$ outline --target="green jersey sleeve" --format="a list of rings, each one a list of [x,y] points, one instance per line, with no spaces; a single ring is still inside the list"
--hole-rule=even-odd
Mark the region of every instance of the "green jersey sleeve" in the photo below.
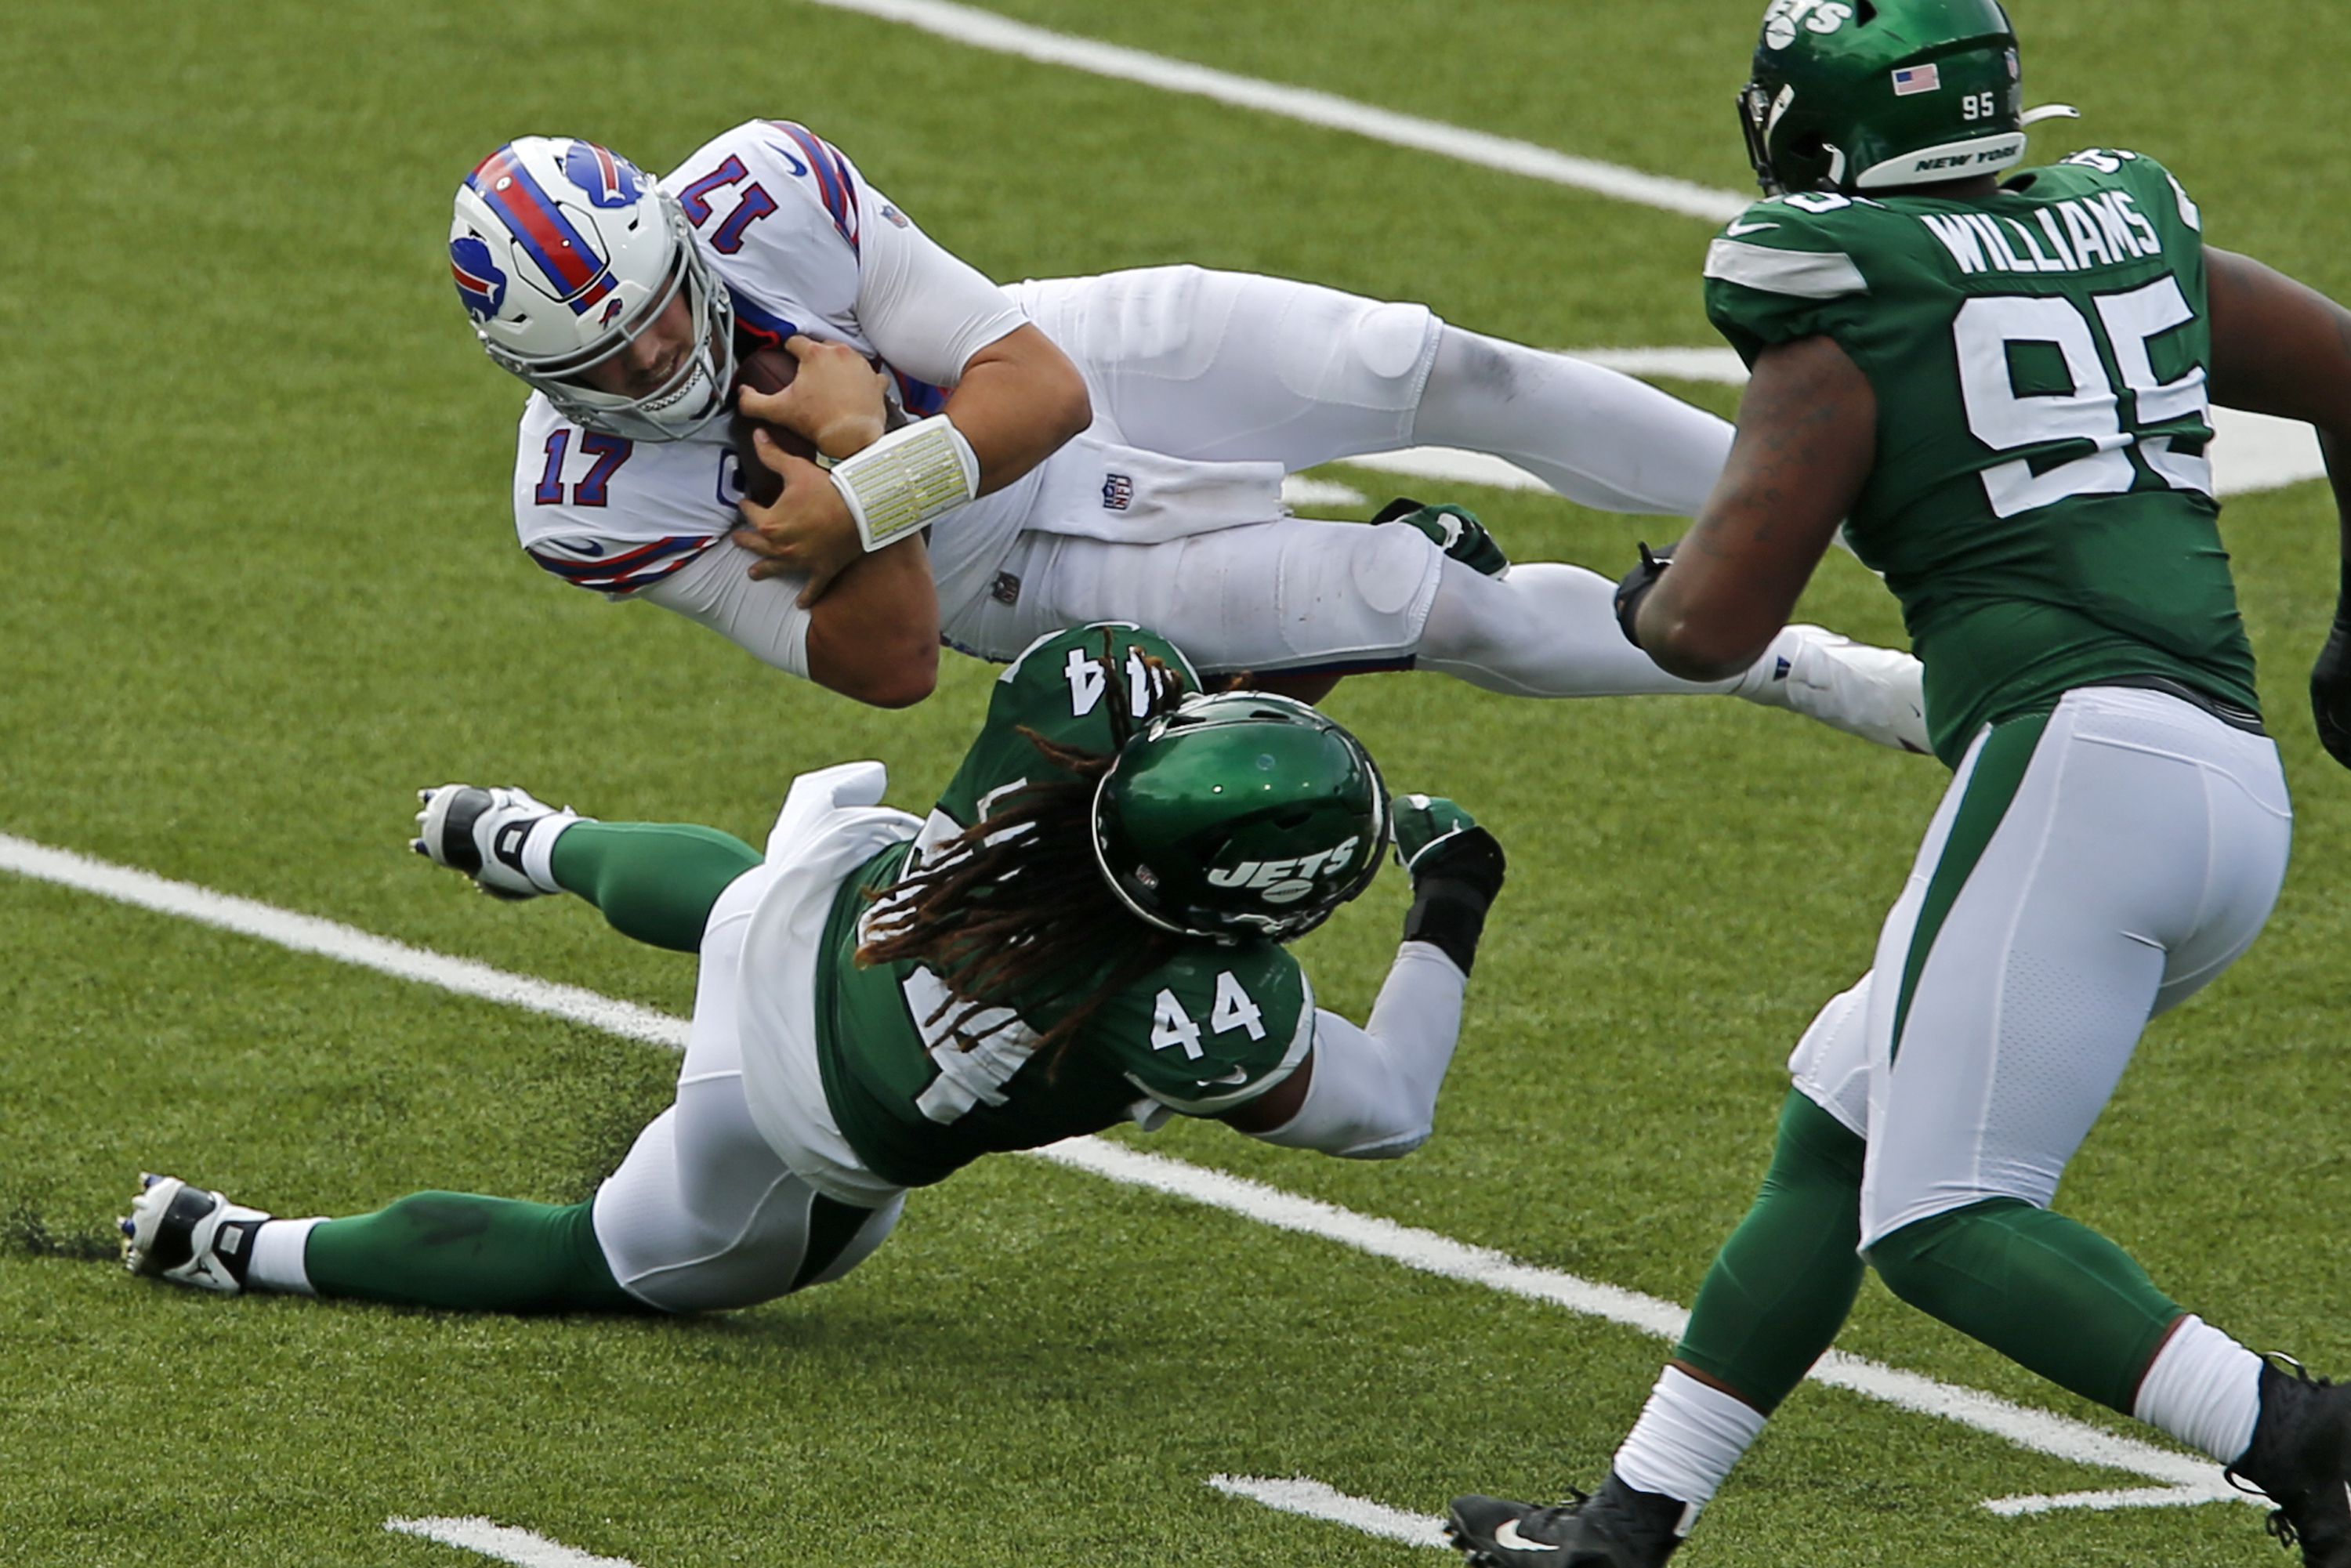
[[[1065,748],[1104,753],[1112,749],[1113,680],[1120,682],[1127,710],[1140,719],[1174,699],[1154,677],[1154,666],[1163,666],[1181,682],[1176,691],[1198,691],[1200,679],[1185,655],[1166,640],[1130,623],[1099,622],[1055,632],[1035,642],[1002,672],[993,687],[985,725],[939,802],[939,810],[961,828],[979,821],[995,798],[1060,777],[1031,740],[1031,733]]]
[[[1204,946],[1179,956],[1112,1000],[1085,1026],[1092,1048],[1104,1053],[1144,1094],[1183,1114],[1217,1116],[1261,1094],[1289,1076],[1312,1046],[1315,1010],[1311,989],[1301,968],[1287,951],[1270,942],[1235,947]]]
[[[1813,336],[1836,336],[1861,319],[1873,289],[1861,257],[1879,261],[1882,253],[1861,243],[1862,232],[1855,218],[1875,204],[1825,193],[1794,193],[1757,203],[1723,229],[1709,247],[1705,267],[1705,304],[1710,319],[1750,367],[1765,348]]]

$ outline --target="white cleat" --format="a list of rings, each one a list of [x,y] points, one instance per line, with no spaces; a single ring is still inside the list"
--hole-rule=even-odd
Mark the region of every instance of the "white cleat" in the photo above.
[[[418,836],[411,841],[412,849],[440,865],[468,874],[483,892],[506,900],[522,900],[563,891],[554,883],[549,860],[554,837],[573,821],[586,821],[568,808],[551,808],[517,787],[486,788],[451,784],[418,791],[423,808],[416,815]]]
[[[255,1229],[271,1215],[231,1203],[220,1193],[198,1188],[179,1178],[145,1173],[131,1215],[118,1221],[124,1239],[124,1265],[130,1271],[229,1295],[241,1291]]]
[[[1763,706],[1785,708],[1885,747],[1920,754],[1932,751],[1924,716],[1922,664],[1908,653],[1864,644],[1814,625],[1788,625],[1735,690],[1735,695]]]

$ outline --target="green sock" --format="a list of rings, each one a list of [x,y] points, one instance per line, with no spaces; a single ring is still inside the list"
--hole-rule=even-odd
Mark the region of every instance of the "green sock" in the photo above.
[[[557,884],[597,905],[615,930],[643,943],[681,952],[698,952],[709,912],[726,888],[740,875],[762,863],[762,857],[743,841],[719,831],[696,825],[580,821],[561,831],[550,854],[550,867]]]
[[[2154,1354],[2184,1310],[2159,1291],[2138,1264],[2111,1240],[2073,1220],[2014,1199],[1994,1199],[1907,1225],[1872,1248],[1869,1260],[1896,1295],[2048,1379],[2124,1414],[2131,1414],[2139,1383]]]
[[[1850,1312],[1865,1268],[1857,1252],[1864,1141],[1800,1092],[1792,1090],[1783,1106],[1772,1163],[1750,1211],[1716,1255],[1674,1359],[1708,1375],[1767,1415],[1778,1406],[1833,1342]]]
[[[413,1194],[373,1214],[322,1222],[309,1233],[303,1259],[312,1287],[322,1295],[459,1310],[518,1312],[647,1311],[618,1285],[593,1234],[590,1202],[564,1207],[444,1192]]]

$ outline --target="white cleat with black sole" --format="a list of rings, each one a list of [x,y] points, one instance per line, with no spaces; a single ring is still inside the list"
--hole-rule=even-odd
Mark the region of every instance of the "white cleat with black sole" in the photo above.
[[[588,821],[568,808],[549,807],[517,787],[486,788],[455,783],[417,791],[423,809],[416,813],[417,834],[410,847],[441,865],[470,876],[482,892],[505,900],[521,900],[559,893],[549,864],[554,838],[573,822]]]
[[[219,1192],[202,1189],[176,1177],[148,1173],[141,1176],[142,1189],[133,1200],[131,1214],[118,1220],[124,1240],[124,1265],[131,1272],[229,1295],[242,1291],[255,1232],[271,1215],[234,1204]]]

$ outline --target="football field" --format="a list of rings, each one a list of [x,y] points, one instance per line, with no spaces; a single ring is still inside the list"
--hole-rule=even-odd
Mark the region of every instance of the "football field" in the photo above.
[[[565,588],[517,551],[507,497],[520,386],[483,361],[446,281],[448,195],[489,149],[526,132],[592,136],[655,170],[754,115],[805,120],[946,246],[1005,280],[1189,260],[1426,302],[1461,326],[1672,371],[1659,384],[1729,413],[1698,298],[1704,246],[1750,187],[1731,115],[1761,0],[1203,0],[1187,6],[998,0],[987,13],[914,0],[180,5],[21,0],[0,63],[0,148],[17,237],[0,273],[0,534],[13,560],[0,641],[0,1564],[1024,1568],[1100,1563],[1442,1568],[1434,1520],[1458,1491],[1550,1497],[1597,1480],[1768,1156],[1789,1048],[1821,1001],[1858,977],[1947,775],[1940,768],[1732,701],[1508,701],[1430,674],[1350,679],[1330,701],[1399,788],[1455,796],[1511,855],[1432,1143],[1400,1164],[1326,1161],[1194,1123],[986,1162],[913,1197],[894,1239],[840,1284],[707,1321],[492,1318],[167,1289],[122,1273],[113,1228],[142,1169],[176,1172],[283,1215],[360,1213],[423,1187],[577,1202],[669,1099],[694,965],[617,936],[578,901],[496,904],[407,852],[417,786],[509,781],[605,819],[705,821],[758,843],[795,772],[854,757],[888,764],[894,804],[924,810],[976,730],[992,669],[949,654],[929,703],[885,714],[789,680],[683,620]],[[2060,1202],[2136,1252],[2169,1292],[2248,1343],[2351,1373],[2344,1253],[2351,781],[2317,747],[2303,691],[2336,589],[2334,508],[2293,448],[2246,430],[2224,526],[2299,816],[2294,872],[2262,942],[2195,1003],[2155,1023]],[[1677,1563],[1730,1565],[2252,1565],[2287,1561],[2210,1467],[1903,1307],[1872,1280],[1834,1356],[1790,1401]],[[2028,102],[2077,102],[2086,119],[2037,129],[2037,153],[2118,145],[2162,158],[2202,205],[2207,236],[2351,298],[2351,164],[2333,115],[2351,6],[2277,16],[2166,0],[2017,0]],[[1399,491],[1474,507],[1513,555],[1618,570],[1679,524],[1594,514],[1437,456],[1415,475],[1333,466],[1296,496],[1301,511],[1361,518]],[[1299,947],[1323,1004],[1361,1018],[1386,968],[1406,895],[1395,872]],[[1839,553],[1802,612],[1874,643],[1903,639],[1891,596]]]

